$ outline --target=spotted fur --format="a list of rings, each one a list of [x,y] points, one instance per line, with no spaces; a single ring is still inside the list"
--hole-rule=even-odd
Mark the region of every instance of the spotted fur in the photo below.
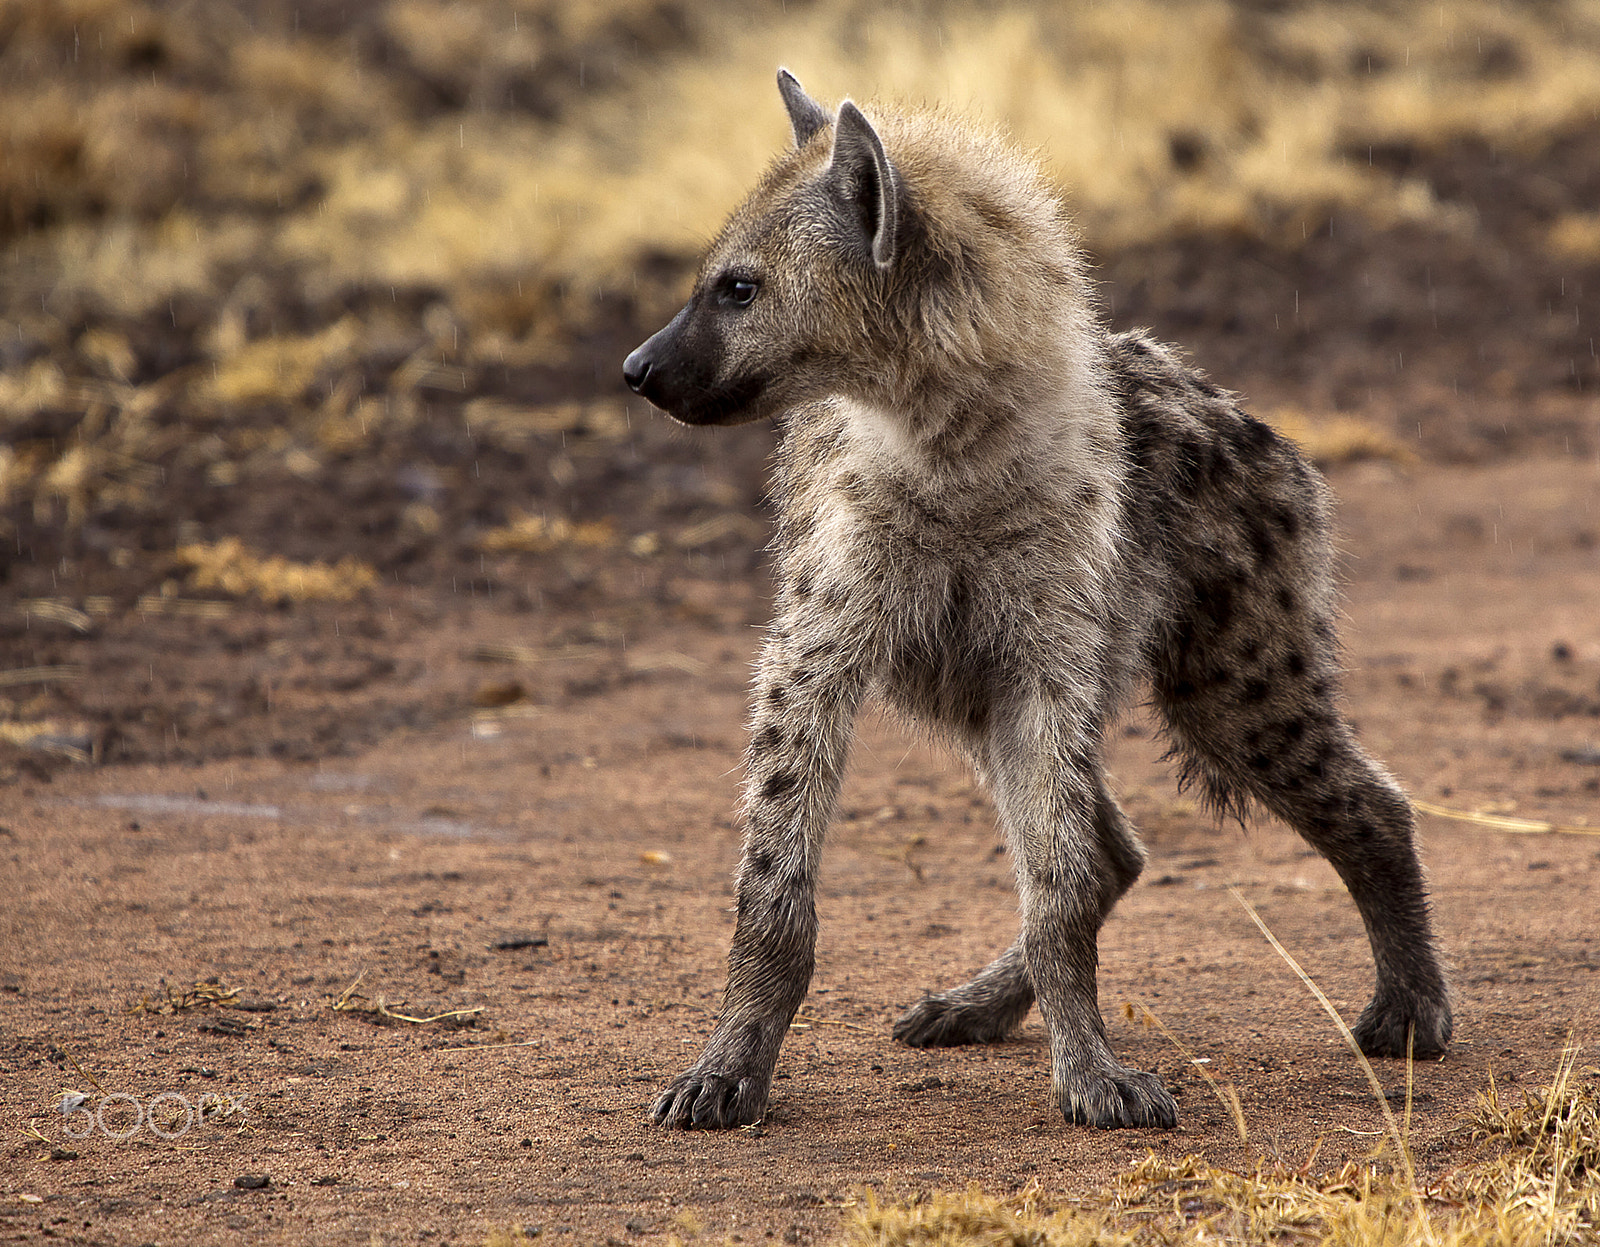
[[[1053,1092],[1067,1120],[1099,1126],[1172,1126],[1177,1106],[1158,1078],[1115,1060],[1096,1003],[1097,932],[1141,870],[1144,850],[1108,787],[1101,759],[1103,731],[1140,684],[1148,687],[1184,772],[1219,810],[1242,814],[1255,802],[1288,822],[1333,863],[1362,913],[1376,960],[1377,988],[1355,1031],[1370,1054],[1438,1053],[1452,1028],[1405,796],[1360,749],[1339,710],[1328,490],[1295,449],[1174,352],[1143,334],[1105,330],[1064,208],[1031,164],[993,136],[946,117],[843,104],[833,115],[780,74],[796,140],[716,238],[685,309],[625,362],[630,385],[688,424],[778,418],[775,617],[755,673],[735,929],[722,1015],[703,1053],[656,1101],[654,1119],[669,1126],[725,1128],[761,1120],[778,1051],[813,973],[816,870],[860,705],[873,694],[964,752],[989,786],[1017,863],[1023,928],[1015,944],[965,985],[920,1000],[896,1023],[895,1037],[915,1046],[997,1041],[1038,1004],[1051,1036]]]

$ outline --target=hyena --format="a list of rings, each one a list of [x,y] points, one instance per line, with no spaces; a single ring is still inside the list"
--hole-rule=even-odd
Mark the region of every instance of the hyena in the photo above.
[[[1184,773],[1218,810],[1242,814],[1252,800],[1285,821],[1333,863],[1359,908],[1376,962],[1376,989],[1354,1032],[1370,1055],[1438,1054],[1452,1027],[1406,796],[1363,751],[1340,713],[1328,489],[1297,451],[1179,355],[1142,332],[1110,333],[1101,320],[1068,215],[1035,166],[994,136],[948,118],[843,102],[833,115],[779,72],[794,139],[713,242],[686,307],[624,362],[626,383],[677,420],[695,426],[778,419],[775,614],[755,673],[735,926],[722,1013],[702,1054],[654,1103],[653,1118],[664,1126],[730,1128],[762,1119],[779,1048],[813,974],[815,876],[859,706],[872,693],[963,751],[992,792],[1015,863],[1022,919],[1019,939],[966,984],[923,998],[897,1021],[894,1037],[915,1047],[1000,1041],[1037,1003],[1050,1034],[1053,1094],[1068,1121],[1103,1127],[1173,1127],[1177,1105],[1157,1076],[1125,1067],[1114,1057],[1097,1004],[1097,934],[1111,907],[1140,874],[1145,852],[1109,787],[1101,758],[1104,730],[1137,683],[1146,684]]]

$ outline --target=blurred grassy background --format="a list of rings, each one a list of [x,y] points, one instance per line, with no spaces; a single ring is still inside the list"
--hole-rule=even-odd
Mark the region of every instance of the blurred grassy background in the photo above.
[[[726,472],[625,404],[614,379],[617,357],[680,300],[698,247],[788,136],[771,80],[781,62],[821,98],[890,96],[978,114],[1008,127],[1066,185],[1117,310],[1194,337],[1203,357],[1243,373],[1222,380],[1293,395],[1307,377],[1280,356],[1336,342],[1351,246],[1374,258],[1364,286],[1392,281],[1395,254],[1430,262],[1381,308],[1357,290],[1365,363],[1304,401],[1329,410],[1356,407],[1402,342],[1382,340],[1431,315],[1441,364],[1414,350],[1411,378],[1432,386],[1527,397],[1519,364],[1481,323],[1504,285],[1508,313],[1560,277],[1562,301],[1600,261],[1594,146],[1581,139],[1600,115],[1600,2],[1565,0],[1530,5],[1120,0],[1074,5],[681,0],[346,0],[0,0],[0,559],[71,580],[129,573],[140,588],[171,569],[144,556],[241,539],[310,560],[354,553],[386,573],[516,544],[514,525],[541,511],[544,536],[570,521],[613,515],[620,542],[756,500],[760,441],[733,442]],[[1575,304],[1538,389],[1581,389],[1581,311]],[[1473,195],[1498,192],[1522,210],[1509,234]],[[1440,302],[1443,271],[1465,266],[1477,276]],[[1253,331],[1268,320],[1301,335],[1264,345]]]

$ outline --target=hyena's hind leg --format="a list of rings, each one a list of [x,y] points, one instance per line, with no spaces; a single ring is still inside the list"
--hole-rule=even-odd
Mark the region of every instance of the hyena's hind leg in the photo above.
[[[1012,945],[968,982],[949,990],[928,995],[904,1013],[893,1028],[894,1038],[916,1048],[1000,1042],[1022,1022],[1035,1002],[1035,992],[1027,969],[1022,935]],[[1094,827],[1104,865],[1103,919],[1117,900],[1137,878],[1144,863],[1144,851],[1133,828],[1109,790],[1103,774],[1098,777]]]
[[[969,981],[946,991],[930,994],[906,1011],[896,1022],[893,1029],[894,1038],[915,1048],[1001,1042],[1028,1014],[1036,997],[1027,968],[1021,935],[1004,952]]]
[[[1353,1030],[1364,1052],[1380,1056],[1428,1055],[1443,1051],[1453,1030],[1448,993],[1435,948],[1423,876],[1413,842],[1414,820],[1410,804],[1395,782],[1362,751],[1336,705],[1337,665],[1331,621],[1318,605],[1305,603],[1296,591],[1269,578],[1263,583],[1233,583],[1225,611],[1204,602],[1174,630],[1175,644],[1157,665],[1155,696],[1188,769],[1224,807],[1239,797],[1251,797],[1287,823],[1329,860],[1347,887],[1363,919],[1376,964],[1376,991]],[[1234,638],[1218,622],[1247,620]]]

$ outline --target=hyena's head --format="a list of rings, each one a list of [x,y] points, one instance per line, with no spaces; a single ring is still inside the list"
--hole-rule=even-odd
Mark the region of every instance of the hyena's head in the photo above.
[[[1023,325],[1041,314],[1037,295],[1053,298],[1069,286],[1085,305],[1078,255],[1059,205],[1030,165],[993,140],[947,120],[874,110],[877,126],[849,100],[833,115],[807,95],[788,71],[779,71],[779,88],[793,127],[795,148],[779,159],[714,240],[687,303],[671,322],[628,356],[622,371],[629,387],[684,424],[738,424],[771,416],[829,394],[900,404],[922,392],[947,391],[953,378],[984,368],[984,355],[1003,349],[1013,364]],[[1040,265],[1061,270],[1020,297],[1009,278],[1022,267],[1039,276]]]

